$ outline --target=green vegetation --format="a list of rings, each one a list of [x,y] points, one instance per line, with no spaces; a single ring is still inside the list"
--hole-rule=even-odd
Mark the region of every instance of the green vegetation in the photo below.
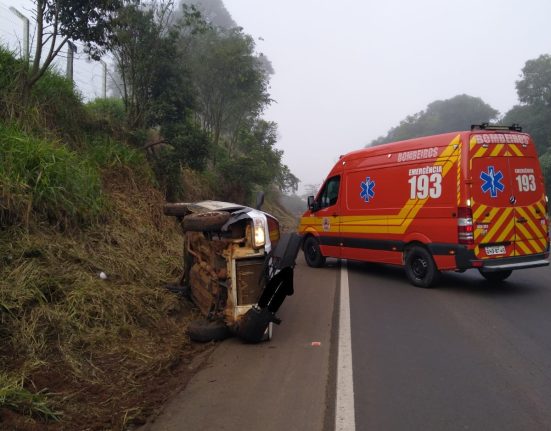
[[[31,64],[0,48],[0,427],[8,429],[125,429],[130,423],[142,421],[170,392],[160,390],[192,349],[184,330],[193,313],[188,303],[160,286],[179,277],[181,269],[181,235],[173,219],[162,215],[162,204],[167,200],[221,199],[251,204],[255,191],[262,188],[268,192],[267,208],[277,214],[285,228],[293,228],[295,222],[276,201],[282,190],[296,190],[298,180],[282,162],[282,152],[276,148],[277,125],[260,118],[270,99],[267,90],[271,67],[266,58],[256,54],[253,40],[239,28],[223,28],[206,22],[196,8],[185,6],[176,18],[171,1],[152,2],[146,6],[136,1],[78,2],[36,1],[37,49]],[[122,98],[99,99],[85,104],[72,83],[48,66],[69,39],[86,43],[95,57],[108,48],[116,59]]]
[[[31,216],[36,219],[45,219],[51,223],[66,226],[72,222],[89,222],[99,215],[102,205],[99,174],[87,160],[81,158],[67,148],[43,139],[35,138],[0,124],[0,219],[4,225],[12,225],[21,222],[28,226]]]
[[[521,79],[515,83],[520,104],[515,106],[505,114],[503,121],[509,123],[517,123],[522,125],[524,130],[531,134],[539,154],[548,192],[551,186],[551,56],[546,54],[526,62],[525,66],[522,70]]]
[[[46,395],[41,392],[36,393],[32,393],[23,387],[23,382],[0,372],[0,407],[6,406],[26,415],[36,416],[58,421],[59,417],[59,413],[54,411],[49,407]]]

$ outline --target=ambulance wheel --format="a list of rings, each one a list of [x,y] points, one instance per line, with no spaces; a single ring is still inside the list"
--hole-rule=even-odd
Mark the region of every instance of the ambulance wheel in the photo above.
[[[322,254],[320,249],[318,240],[311,236],[306,238],[304,243],[303,250],[306,262],[310,267],[321,267],[325,264],[326,258]]]
[[[428,288],[432,286],[438,275],[438,271],[431,255],[425,248],[417,246],[413,246],[406,251],[405,268],[406,274],[411,283],[417,287]]]
[[[487,280],[491,282],[500,282],[504,280],[509,277],[512,273],[512,270],[505,270],[488,272],[483,270],[479,269],[480,274]]]

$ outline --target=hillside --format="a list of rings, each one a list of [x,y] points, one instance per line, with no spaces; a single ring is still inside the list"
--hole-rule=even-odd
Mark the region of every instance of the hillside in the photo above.
[[[82,156],[55,143],[32,137],[0,124],[2,221],[0,233],[0,364],[0,423],[2,429],[34,429],[29,417],[41,424],[40,429],[121,429],[124,424],[144,417],[158,400],[158,394],[150,400],[146,394],[167,378],[175,367],[195,351],[185,335],[185,324],[192,312],[190,305],[162,287],[164,283],[175,280],[180,272],[181,236],[173,220],[162,215],[163,196],[153,185],[145,159],[130,149],[115,144],[101,165],[85,164],[86,168],[69,166]],[[99,178],[98,188],[88,192],[96,195],[98,208],[92,214],[90,206],[84,212],[79,208],[83,169],[87,169],[87,185]],[[22,145],[28,147],[28,158],[23,160]],[[68,210],[72,204],[76,209],[72,215]],[[72,176],[61,176],[68,170]],[[107,279],[99,278],[102,271]],[[73,224],[80,218],[80,226]]]
[[[293,229],[296,222],[277,202],[280,192],[297,189],[298,180],[282,162],[283,152],[277,148],[277,124],[263,119],[261,114],[272,101],[268,92],[272,70],[269,61],[256,52],[254,40],[239,27],[225,28],[208,23],[195,8],[182,7],[178,23],[170,18],[175,12],[175,2],[154,2],[145,7],[125,2],[83,2],[81,16],[57,10],[68,5],[55,2],[35,2],[34,23],[39,33],[29,56],[21,58],[0,45],[0,430],[123,430],[133,423],[140,423],[190,377],[189,363],[201,352],[211,347],[193,345],[185,334],[188,322],[198,315],[191,303],[164,287],[179,280],[182,272],[182,232],[174,219],[161,214],[164,202],[215,199],[251,205],[257,190],[269,191],[265,208],[280,217],[283,229]],[[87,55],[97,60],[108,51],[113,62],[109,75],[116,87],[112,96],[85,102],[70,76],[61,76],[53,62],[66,49],[69,38],[88,47]],[[89,12],[97,18],[92,27]]]

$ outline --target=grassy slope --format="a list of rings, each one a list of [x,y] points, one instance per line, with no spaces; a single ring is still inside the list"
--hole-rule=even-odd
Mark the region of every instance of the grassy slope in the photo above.
[[[66,165],[58,153],[63,147],[0,126],[0,141],[3,145],[3,170],[0,180],[1,213],[3,222],[0,239],[0,428],[35,429],[25,417],[30,416],[41,424],[39,429],[119,429],[136,418],[140,419],[150,409],[150,401],[143,394],[155,382],[166,377],[190,347],[185,334],[186,304],[161,287],[164,281],[173,281],[178,275],[181,255],[181,236],[172,220],[162,215],[163,196],[151,185],[145,161],[115,143],[110,143],[111,156],[105,148],[78,155],[65,150]],[[92,213],[84,205],[79,211],[79,190],[86,189],[91,184],[83,184],[78,167],[73,170],[77,159],[87,159],[84,170],[101,179],[97,199],[98,207]],[[6,162],[10,152],[21,151],[22,146],[29,146],[28,162],[20,173]],[[54,172],[50,172],[46,162],[57,159]],[[37,162],[35,155],[41,151],[51,153]],[[76,213],[66,213],[68,202],[74,204]],[[102,271],[108,275],[104,281],[97,275]],[[67,220],[79,220],[79,226],[73,226]],[[28,170],[32,162],[37,163],[38,169]],[[39,181],[46,178],[51,190]],[[65,217],[66,221],[61,224],[54,222]],[[65,169],[69,175],[59,179]]]

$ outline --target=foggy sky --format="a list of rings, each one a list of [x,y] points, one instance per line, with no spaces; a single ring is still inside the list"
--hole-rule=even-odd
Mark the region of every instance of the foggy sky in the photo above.
[[[503,114],[517,103],[515,84],[526,61],[551,52],[551,0],[464,0],[453,2],[441,0],[388,0],[375,2],[367,0],[222,0],[234,20],[256,39],[257,51],[267,55],[275,70],[271,83],[270,94],[275,101],[265,114],[265,118],[279,123],[278,148],[284,150],[284,161],[304,185],[321,183],[340,154],[360,148],[398,124],[405,117],[424,109],[430,102],[464,94],[479,97]],[[80,49],[75,61],[75,81],[87,99],[101,96],[101,66],[98,62],[87,63]],[[0,0],[0,39],[13,45],[21,35],[21,23],[7,8],[14,5],[30,16],[34,4],[29,0]],[[58,62],[60,71],[65,71],[63,54]]]
[[[340,154],[360,148],[398,124],[406,116],[425,109],[430,102],[464,94],[479,97],[503,114],[518,102],[515,86],[525,62],[545,53],[551,53],[551,31],[548,26],[551,15],[551,0],[465,0],[454,2],[438,0],[386,0],[381,2],[353,0],[328,1],[322,0],[224,0],[225,5],[235,21],[256,39],[258,51],[267,55],[275,70],[271,83],[271,97],[277,101],[266,111],[265,118],[278,122],[280,136],[278,147],[284,150],[284,161],[304,184],[321,183]]]

